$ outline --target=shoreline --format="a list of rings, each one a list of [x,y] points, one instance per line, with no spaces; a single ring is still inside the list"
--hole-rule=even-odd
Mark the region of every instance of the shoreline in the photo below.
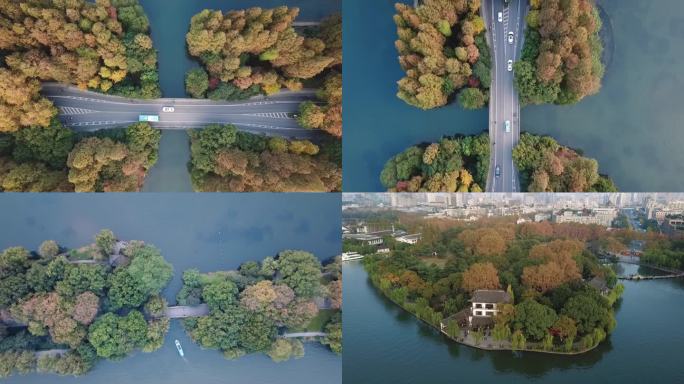
[[[605,339],[601,342],[594,345],[590,348],[578,351],[572,351],[568,352],[548,350],[524,348],[520,349],[504,348],[489,348],[482,345],[478,345],[464,342],[465,341],[460,341],[452,337],[442,330],[413,313],[389,297],[373,282],[372,278],[368,275],[369,280],[373,286],[383,297],[391,302],[404,311],[410,314],[415,318],[437,331],[442,335],[452,341],[458,344],[486,351],[493,351],[530,352],[554,355],[566,355],[571,356],[580,355],[593,350],[599,346]],[[364,267],[364,271],[368,274]]]
[[[606,79],[608,73],[608,69],[611,65],[613,61],[615,50],[615,45],[614,32],[611,18],[603,6],[600,4],[601,0],[597,0],[595,4],[598,13],[602,23],[602,27],[598,34],[603,44],[603,50],[601,56],[601,60],[604,66],[604,75],[602,80]]]

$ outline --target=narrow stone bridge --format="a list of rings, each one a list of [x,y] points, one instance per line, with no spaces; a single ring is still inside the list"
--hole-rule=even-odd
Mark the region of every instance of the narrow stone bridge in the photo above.
[[[285,333],[281,335],[284,338],[297,338],[316,337],[323,337],[327,336],[327,333],[321,332],[297,332],[293,333]]]
[[[642,275],[638,274],[627,276],[618,276],[618,279],[625,280],[644,280],[661,279],[684,278],[684,271],[677,270],[642,262],[637,256],[625,256],[609,252],[603,252],[603,254],[612,257],[616,257],[619,262],[641,266],[661,271],[667,273],[667,275]]]
[[[627,276],[618,276],[618,279],[623,280],[646,280],[661,279],[684,278],[684,272],[678,274],[664,275],[642,275],[638,274]]]
[[[43,357],[55,357],[60,356],[70,351],[69,349],[52,349],[50,350],[46,350],[36,351],[35,354],[36,359],[39,359]]]
[[[207,304],[201,304],[197,306],[174,306],[168,307],[165,313],[167,317],[172,319],[177,318],[183,318],[194,317],[207,316],[211,313]]]
[[[297,27],[307,27],[318,26],[322,23],[319,21],[300,21],[298,22],[294,22],[293,21],[292,26]]]

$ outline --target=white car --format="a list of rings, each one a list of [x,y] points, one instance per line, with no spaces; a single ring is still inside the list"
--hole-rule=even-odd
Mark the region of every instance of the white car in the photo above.
[[[498,12],[498,22],[502,22],[503,20],[503,16],[502,12]]]
[[[505,123],[505,131],[506,133],[510,133],[511,129],[511,125],[510,120],[506,120]]]
[[[507,69],[508,71],[512,71],[513,69],[513,61],[509,59],[507,63]]]
[[[172,113],[176,110],[174,109],[176,108],[167,106],[162,108],[162,111],[168,113]]]
[[[510,31],[508,34],[508,42],[509,44],[513,44],[514,40],[514,32]]]

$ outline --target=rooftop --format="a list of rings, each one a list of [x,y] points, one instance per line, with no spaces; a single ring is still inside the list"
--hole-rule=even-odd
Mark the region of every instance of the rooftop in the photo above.
[[[596,276],[587,283],[591,286],[600,291],[601,291],[607,288],[607,284],[605,280],[600,277]]]
[[[346,234],[342,237],[346,238],[361,241],[367,241],[372,240],[381,239],[381,237],[375,235],[365,234]]]
[[[509,295],[506,291],[500,290],[476,290],[471,298],[471,302],[488,303],[508,303],[512,300]]]
[[[416,239],[420,240],[421,236],[421,234],[419,233],[417,234],[413,234],[405,235],[401,236],[401,238],[409,240],[412,239]]]

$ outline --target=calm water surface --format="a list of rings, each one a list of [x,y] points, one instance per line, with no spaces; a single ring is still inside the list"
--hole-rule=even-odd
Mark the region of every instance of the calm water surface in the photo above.
[[[185,36],[189,29],[191,17],[204,9],[215,9],[224,11],[258,6],[268,8],[284,5],[301,8],[297,21],[318,21],[329,15],[339,12],[341,8],[341,0],[168,0],[140,0],[149,18],[155,47],[158,51],[159,73],[163,98],[186,98],[184,81],[187,70],[199,64],[187,54]],[[145,183],[144,191],[155,192],[184,192],[192,190],[186,164],[190,157],[188,136],[183,132],[165,131],[162,138],[159,161],[151,170]]]
[[[533,133],[553,135],[561,144],[582,149],[586,155],[599,160],[601,172],[611,175],[621,191],[684,191],[684,153],[681,149],[684,139],[684,112],[681,91],[684,87],[684,50],[681,42],[684,37],[684,3],[680,0],[657,0],[653,1],[625,0],[618,1],[598,0],[610,17],[605,22],[613,27],[614,49],[601,92],[572,107],[544,106],[525,107],[522,114],[522,129]],[[486,127],[487,111],[467,112],[453,104],[437,111],[425,112],[409,106],[396,98],[396,81],[402,77],[394,44],[396,33],[392,17],[394,0],[344,0],[346,69],[345,74],[345,191],[379,191],[383,189],[378,179],[385,160],[414,143],[434,140],[445,134],[478,132]]]
[[[159,151],[159,157],[157,163],[150,170],[144,184],[143,189],[144,192],[192,192],[193,190],[188,169],[188,163],[191,161],[189,136],[185,130],[163,130]]]
[[[111,228],[120,239],[138,239],[157,246],[174,268],[176,274],[164,293],[169,302],[175,302],[175,295],[182,286],[181,277],[184,269],[197,268],[204,272],[237,268],[244,261],[259,260],[285,249],[304,249],[324,260],[341,252],[339,232],[340,214],[340,197],[336,194],[253,194],[5,194],[0,201],[0,210],[4,217],[13,219],[0,230],[0,250],[12,246],[23,246],[34,251],[44,239],[53,239],[67,247],[77,247],[91,242],[94,234],[102,228]],[[102,361],[86,376],[78,378],[43,375],[13,376],[3,382],[22,384],[75,383],[90,384],[129,383],[154,384],[186,384],[243,383],[256,384],[295,383],[300,384],[341,383],[341,358],[323,347],[307,343],[305,358],[276,364],[264,355],[253,355],[234,361],[225,360],[216,350],[202,350],[187,337],[178,321],[174,319],[163,348],[150,354],[141,353],[117,362]],[[174,338],[180,340],[186,353],[185,361],[179,357],[173,343]]]
[[[345,64],[344,85],[344,143],[343,172],[344,192],[361,192],[384,191],[378,178],[385,162],[392,156],[417,143],[436,140],[445,135],[478,133],[487,128],[488,110],[466,111],[454,104],[435,110],[425,111],[408,105],[396,97],[397,88],[396,82],[404,76],[397,59],[397,54],[394,44],[396,37],[396,26],[393,21],[395,0],[343,0],[343,32]]]
[[[354,262],[343,265],[345,306],[344,321],[345,347],[343,365],[345,383],[389,383],[398,384],[475,382],[480,383],[527,383],[532,382],[565,383],[684,383],[684,368],[681,363],[684,332],[681,328],[681,320],[684,316],[684,283],[682,279],[633,282],[624,282],[626,289],[616,314],[618,326],[608,340],[594,350],[578,356],[559,356],[525,353],[517,357],[511,352],[486,352],[456,344],[402,310],[379,294],[372,286],[361,264]],[[625,273],[637,272],[637,266],[622,264]]]

